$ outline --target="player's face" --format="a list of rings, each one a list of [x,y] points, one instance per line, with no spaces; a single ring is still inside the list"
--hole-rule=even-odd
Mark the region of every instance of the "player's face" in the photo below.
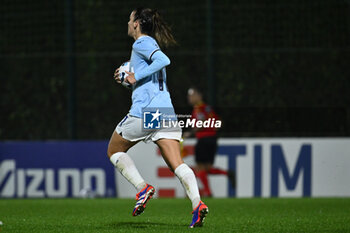
[[[188,103],[193,106],[194,104],[195,106],[195,96],[192,94],[191,96],[189,93],[188,98]]]
[[[135,33],[135,25],[134,18],[135,12],[133,11],[130,15],[128,25],[128,34],[129,36],[134,37]]]
[[[199,93],[192,89],[189,89],[188,92],[188,100],[189,104],[193,106],[197,104],[197,103],[201,101],[201,97]]]

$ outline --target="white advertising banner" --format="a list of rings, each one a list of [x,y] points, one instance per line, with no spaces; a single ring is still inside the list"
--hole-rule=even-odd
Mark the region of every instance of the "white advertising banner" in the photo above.
[[[350,138],[242,138],[240,139],[220,139],[214,166],[226,170],[234,171],[236,176],[236,184],[233,188],[225,175],[209,175],[209,183],[214,197],[350,197]],[[122,197],[135,198],[136,190],[116,171],[106,155],[108,141],[42,142],[32,142],[0,142],[0,198],[53,198],[78,197],[87,195],[105,197]],[[146,144],[141,142],[127,152],[133,159],[141,174],[147,182],[155,186],[158,197],[185,197],[185,193],[179,181],[167,167],[160,154],[156,145],[152,143]],[[185,148],[188,153],[184,160],[191,168],[195,166],[193,153],[196,139],[185,140]],[[202,184],[198,178],[198,184],[202,189]]]
[[[350,197],[350,139],[346,138],[323,139],[313,138],[295,138],[277,139],[244,138],[240,139],[220,139],[214,166],[235,171],[236,175],[236,187],[232,188],[226,176],[220,175],[209,175],[209,182],[214,197],[227,197],[231,196],[242,197]],[[145,180],[156,188],[158,197],[185,197],[185,193],[178,179],[169,171],[158,150],[156,145],[152,143],[140,143],[127,152],[134,160],[137,167]],[[134,188],[116,171],[117,197],[134,197],[136,192]],[[192,139],[184,143],[189,152],[193,150],[196,140]],[[193,167],[195,163],[193,154],[183,158],[187,164]],[[198,184],[202,186],[199,179]]]

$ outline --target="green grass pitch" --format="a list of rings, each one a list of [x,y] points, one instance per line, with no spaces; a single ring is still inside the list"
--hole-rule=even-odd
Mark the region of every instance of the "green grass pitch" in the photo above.
[[[0,219],[3,223],[1,233],[11,232],[28,233],[32,232],[39,233],[64,232],[85,233],[90,232],[99,233],[105,232],[148,233],[155,232],[159,233],[184,232],[211,232],[215,233],[226,232],[336,232],[350,232],[350,198],[303,198],[287,199],[283,198],[259,199],[203,199],[209,208],[209,213],[202,228],[188,229],[191,219],[191,207],[189,199],[154,199],[150,201],[144,213],[136,218],[131,215],[135,201],[130,199],[0,199]]]

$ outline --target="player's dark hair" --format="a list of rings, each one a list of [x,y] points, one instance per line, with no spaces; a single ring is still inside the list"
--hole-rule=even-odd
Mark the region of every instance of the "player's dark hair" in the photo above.
[[[188,89],[190,90],[191,89],[200,95],[203,96],[203,93],[201,89],[195,86],[192,86]]]
[[[168,47],[172,45],[176,45],[177,43],[174,38],[171,31],[170,27],[168,25],[163,19],[157,10],[153,10],[149,8],[145,8],[141,7],[134,10],[135,14],[134,17],[134,21],[139,20],[140,28],[142,33],[149,35],[155,38],[161,47]]]

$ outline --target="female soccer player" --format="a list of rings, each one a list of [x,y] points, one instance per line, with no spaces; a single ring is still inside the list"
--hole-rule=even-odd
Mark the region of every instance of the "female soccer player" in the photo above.
[[[149,199],[151,199],[155,191],[153,186],[146,183],[138,171],[133,161],[126,152],[133,146],[140,141],[149,141],[151,140],[157,144],[162,154],[163,158],[169,167],[176,175],[181,182],[185,190],[187,195],[192,202],[193,214],[192,222],[189,227],[202,226],[204,219],[208,212],[208,207],[201,201],[195,176],[193,172],[183,161],[180,155],[179,141],[181,137],[181,128],[176,128],[168,129],[163,128],[152,130],[146,130],[142,128],[142,111],[144,107],[153,108],[168,108],[173,109],[171,99],[166,84],[166,75],[165,66],[170,64],[169,58],[163,53],[158,45],[166,47],[176,43],[168,26],[157,11],[147,8],[138,8],[132,11],[128,25],[128,35],[135,39],[132,49],[130,64],[134,72],[127,72],[126,81],[132,85],[132,105],[129,112],[117,126],[111,137],[108,147],[107,153],[112,163],[129,182],[135,187],[138,192],[136,196],[137,201],[134,209],[132,215],[137,216],[143,212]],[[114,75],[115,79],[120,82],[119,77],[119,69],[117,69]]]

